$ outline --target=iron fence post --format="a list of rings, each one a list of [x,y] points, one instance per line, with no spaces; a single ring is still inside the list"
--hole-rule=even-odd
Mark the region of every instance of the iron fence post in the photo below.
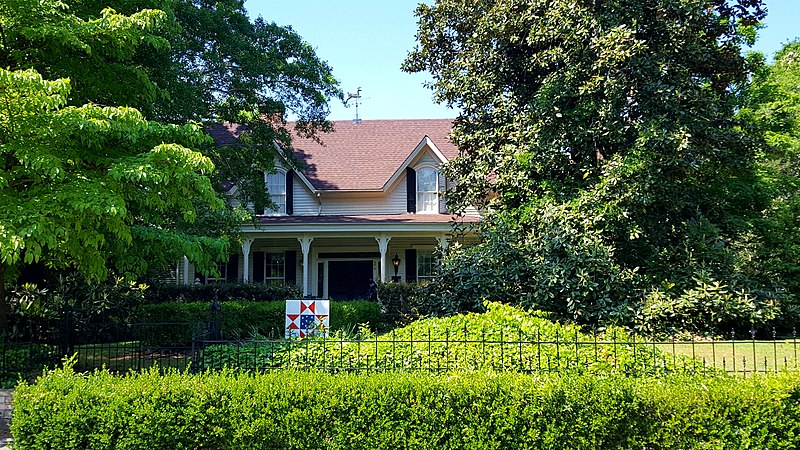
[[[753,355],[753,371],[754,373],[758,372],[757,366],[758,358],[757,360],[756,343],[755,338],[756,332],[755,328],[750,328],[749,332],[751,336]]]

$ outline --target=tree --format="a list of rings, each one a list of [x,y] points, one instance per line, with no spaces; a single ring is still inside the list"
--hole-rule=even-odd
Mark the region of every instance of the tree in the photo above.
[[[774,63],[766,64],[763,54],[757,53],[749,55],[756,70],[744,94],[743,108],[739,112],[740,117],[764,132],[768,145],[767,151],[783,156],[791,155],[782,171],[798,176],[797,165],[791,159],[800,156],[800,93],[797,88],[800,83],[800,41],[796,40],[784,45],[774,56]]]
[[[327,118],[329,101],[342,95],[328,65],[317,57],[312,47],[289,27],[282,27],[259,18],[251,22],[246,13],[243,0],[83,0],[74,0],[68,8],[72,19],[92,23],[102,20],[109,6],[133,18],[151,8],[162,12],[163,19],[152,25],[152,35],[125,54],[100,47],[89,52],[58,39],[37,39],[39,35],[48,36],[46,19],[24,16],[16,19],[21,23],[6,27],[6,38],[12,51],[0,52],[0,66],[35,68],[47,78],[70,77],[74,87],[69,104],[78,105],[88,102],[137,107],[148,119],[166,123],[184,124],[193,121],[226,121],[242,124],[247,131],[240,146],[235,148],[206,145],[201,149],[218,167],[216,185],[226,181],[236,183],[241,201],[254,201],[258,207],[270,204],[262,173],[272,171],[276,150],[274,142],[290,145],[290,132],[285,121],[287,113],[296,116],[296,131],[303,136],[316,136],[332,128]]]
[[[737,114],[751,133],[764,136],[765,143],[757,154],[758,169],[763,184],[769,193],[770,203],[764,210],[764,217],[759,223],[758,235],[760,239],[756,248],[757,263],[750,268],[766,282],[777,280],[785,285],[794,296],[800,295],[800,192],[800,93],[797,88],[800,84],[800,40],[786,43],[775,55],[773,64],[766,64],[763,54],[753,53],[748,56],[756,69],[751,80],[742,88],[742,106]]]
[[[196,220],[199,209],[219,210],[225,206],[208,179],[215,167],[209,158],[194,150],[208,141],[197,125],[164,125],[147,120],[134,108],[103,106],[91,103],[80,106],[67,106],[71,88],[69,79],[46,80],[34,70],[0,70],[0,327],[5,325],[4,279],[14,276],[21,263],[44,262],[48,267],[78,269],[88,280],[102,280],[111,268],[118,273],[140,275],[149,267],[175,261],[184,254],[200,267],[210,268],[213,261],[225,257],[228,244],[227,236],[191,232],[185,225]],[[10,25],[33,41],[53,39],[70,49],[87,54],[125,55],[142,42],[160,43],[150,32],[163,18],[162,12],[146,10],[127,17],[106,9],[99,20],[83,21],[65,12],[64,5],[57,1],[29,2],[22,0],[0,5],[0,26],[7,38]],[[20,25],[21,8],[29,8],[30,15],[40,20],[34,30]],[[2,50],[13,53],[21,50],[7,47],[7,39]]]
[[[209,140],[203,141],[197,148],[216,165],[216,171],[207,173],[216,189],[221,190],[224,182],[237,182],[242,202],[253,201],[259,206],[270,204],[262,174],[272,169],[276,152],[275,141],[289,144],[289,133],[283,118],[286,111],[296,114],[300,134],[315,135],[331,125],[325,120],[328,100],[340,94],[330,69],[294,31],[259,19],[251,24],[240,0],[201,1],[179,0],[115,0],[108,3],[76,0],[66,4],[56,0],[14,0],[0,5],[0,65],[17,69],[36,69],[47,79],[69,77],[72,88],[66,105],[77,106],[87,103],[106,105],[124,105],[137,108],[150,120],[181,125],[198,121],[232,121],[244,124],[248,132],[241,140],[244,145],[222,149]],[[243,216],[229,209],[212,209],[197,203],[198,217],[193,224],[185,223],[181,214],[171,215],[175,227],[181,223],[188,234],[204,234],[211,237],[231,236],[238,228]],[[141,248],[141,256],[146,257],[148,248]],[[105,7],[109,3],[121,13]]]
[[[765,15],[760,0],[578,0],[479,1],[439,0],[432,6],[420,5],[418,43],[403,65],[408,72],[431,71],[436,99],[461,110],[452,137],[461,152],[445,171],[458,186],[449,197],[451,205],[486,205],[491,212],[488,223],[511,223],[518,231],[517,240],[538,239],[549,235],[546,212],[555,207],[572,221],[571,228],[596,230],[597,247],[607,249],[608,266],[637,271],[644,292],[666,281],[689,287],[700,271],[730,283],[737,282],[735,242],[747,232],[767,200],[753,169],[756,142],[743,132],[734,119],[736,100],[732,87],[747,80],[749,66],[739,52],[748,34],[742,31],[755,25]],[[570,301],[555,286],[551,293],[563,303]],[[541,264],[560,264],[562,260],[554,256]],[[584,299],[590,304],[600,304],[605,298]]]
[[[90,102],[102,105],[140,106],[143,102],[155,101],[158,88],[150,82],[145,68],[131,62],[139,50],[149,53],[168,50],[169,42],[164,36],[169,18],[164,11],[156,9],[142,9],[129,15],[120,14],[112,9],[103,7],[91,18],[80,17],[73,12],[74,3],[68,4],[58,0],[9,0],[0,4],[0,67],[23,70],[35,69],[46,79],[70,78],[72,86],[68,105],[79,106]]]

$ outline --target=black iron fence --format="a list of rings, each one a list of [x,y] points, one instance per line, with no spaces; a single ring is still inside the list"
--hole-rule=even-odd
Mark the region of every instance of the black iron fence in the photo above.
[[[143,323],[130,326],[127,339],[110,342],[88,343],[75,346],[71,354],[75,356],[75,366],[77,370],[93,370],[97,368],[105,368],[114,372],[123,372],[146,369],[156,366],[163,369],[170,368],[185,370],[191,366],[191,361],[197,358],[199,349],[196,345],[207,337],[207,327],[199,324],[175,323]]]
[[[733,373],[744,375],[798,370],[798,338],[760,340],[755,338],[747,340],[694,339],[690,340],[668,339],[661,340],[643,339],[623,333],[610,333],[590,335],[575,333],[545,337],[538,333],[481,330],[477,332],[466,330],[435,335],[429,331],[416,333],[322,337],[295,340],[277,339],[237,341],[203,341],[198,343],[194,363],[196,370],[214,370],[230,367],[248,371],[264,371],[287,369],[359,372],[400,370],[439,372],[457,370],[511,371],[529,373],[621,373],[633,376],[662,375],[672,373]]]
[[[760,339],[754,333],[749,340],[725,339],[641,339],[621,331],[590,335],[571,332],[544,335],[540,332],[473,330],[407,330],[380,335],[339,333],[334,335],[297,339],[272,338],[268,339],[228,341],[220,340],[219,323],[206,324],[166,323],[143,323],[118,327],[116,336],[107,335],[93,341],[86,336],[78,343],[66,345],[56,342],[0,342],[0,382],[13,385],[19,378],[32,379],[44,369],[59,366],[65,357],[72,357],[77,370],[90,371],[101,367],[119,373],[156,367],[163,369],[171,368],[193,372],[231,368],[252,372],[291,369],[336,372],[418,371],[434,372],[461,371],[510,371],[528,373],[619,373],[631,376],[657,376],[672,373],[691,373],[704,374],[729,373],[747,376],[751,374],[799,371],[798,337]]]
[[[196,345],[209,337],[207,324],[187,323],[140,323],[135,324],[118,324],[106,327],[103,334],[80,336],[77,340],[72,333],[53,335],[37,340],[0,339],[0,387],[12,386],[21,379],[32,380],[45,370],[60,366],[66,359],[73,359],[76,370],[87,371],[104,368],[120,373],[154,367],[186,370],[198,354]]]

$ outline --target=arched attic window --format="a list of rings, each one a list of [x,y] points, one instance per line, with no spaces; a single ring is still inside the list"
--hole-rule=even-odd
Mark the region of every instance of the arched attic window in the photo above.
[[[433,168],[428,167],[424,167],[416,169],[417,213],[439,213],[438,171]]]

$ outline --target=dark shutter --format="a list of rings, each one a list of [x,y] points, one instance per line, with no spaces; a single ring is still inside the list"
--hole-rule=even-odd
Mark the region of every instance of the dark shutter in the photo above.
[[[284,280],[287,285],[296,285],[297,277],[296,265],[297,265],[297,251],[285,251],[284,256],[285,265]]]
[[[266,191],[266,184],[265,173],[262,171],[258,171],[258,173],[261,178],[261,182],[263,185],[263,187]],[[260,215],[264,215],[265,210],[264,210],[263,206],[257,206],[255,209],[255,214]]]
[[[265,252],[253,252],[253,281],[256,283],[264,283],[265,256]]]
[[[293,215],[293,187],[294,171],[289,169],[286,173],[286,215]]]
[[[452,190],[457,186],[454,180],[448,179],[445,177],[444,180],[445,192],[448,192]],[[440,196],[441,213],[445,214],[450,212],[444,195]],[[444,176],[440,174],[440,176]]]
[[[406,282],[412,283],[417,281],[417,251],[414,249],[406,249],[405,252],[405,262]]]
[[[447,178],[441,173],[437,173],[437,183],[442,183],[438,185],[441,187],[439,195],[439,214],[447,214],[448,210],[445,199],[445,193],[450,189]]]
[[[407,182],[407,212],[416,212],[417,207],[416,202],[416,171],[411,168],[407,168],[406,172]]]
[[[234,283],[238,282],[239,278],[238,269],[238,254],[231,254],[227,266],[227,279],[226,281],[230,283]]]

